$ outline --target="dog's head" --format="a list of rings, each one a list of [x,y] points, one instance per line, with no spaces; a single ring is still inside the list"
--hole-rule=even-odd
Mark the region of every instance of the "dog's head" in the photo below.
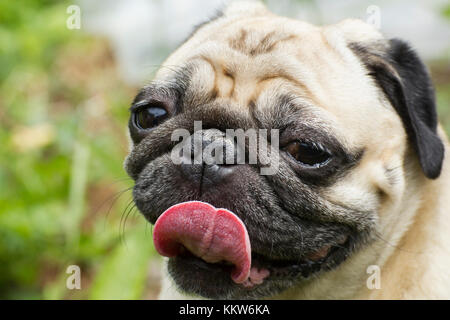
[[[432,86],[425,67],[408,45],[399,40],[386,40],[371,26],[356,20],[347,20],[337,25],[318,27],[271,14],[261,4],[233,4],[215,18],[200,26],[162,66],[152,83],[142,89],[133,103],[129,125],[133,145],[125,164],[127,172],[135,180],[134,201],[141,212],[153,225],[168,208],[178,204],[178,213],[166,219],[165,231],[172,237],[166,246],[178,245],[168,263],[169,273],[180,290],[210,298],[251,298],[272,296],[289,288],[300,287],[340,268],[349,260],[356,259],[360,250],[369,245],[376,235],[387,230],[389,222],[400,208],[407,185],[408,174],[419,179],[433,179],[439,176],[443,159],[444,147],[436,132],[437,123]],[[194,135],[194,121],[201,121],[200,147],[211,145],[211,135],[225,142],[225,154],[237,144],[233,139],[223,138],[226,130],[267,129],[267,135],[257,139],[278,147],[267,154],[269,161],[239,164],[174,161],[173,153],[179,154],[180,136],[173,138],[177,129]],[[207,208],[195,217],[193,200],[206,202],[217,208],[226,208],[222,223],[206,216],[214,207]],[[229,277],[236,259],[252,260],[245,280]],[[247,140],[244,146],[246,159],[260,151],[259,144],[252,150]],[[276,162],[271,174],[261,174],[261,169]],[[246,251],[245,236],[249,239],[251,252],[237,253],[233,251]],[[235,238],[210,240],[235,232]]]

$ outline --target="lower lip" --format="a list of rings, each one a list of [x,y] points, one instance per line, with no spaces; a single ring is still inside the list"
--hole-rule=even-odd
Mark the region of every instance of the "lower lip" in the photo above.
[[[253,254],[252,257],[252,262],[251,276],[247,281],[240,285],[247,289],[251,289],[263,284],[265,280],[281,280],[289,278],[296,278],[300,276],[304,278],[307,278],[321,270],[323,265],[331,254],[335,251],[334,248],[339,249],[338,247],[327,246],[309,255],[314,259],[302,261],[271,261],[264,257]],[[186,251],[181,256],[185,259],[195,260],[195,265],[204,267],[206,273],[213,268],[221,269],[222,272],[228,277],[232,269],[232,265],[221,263],[208,263]]]

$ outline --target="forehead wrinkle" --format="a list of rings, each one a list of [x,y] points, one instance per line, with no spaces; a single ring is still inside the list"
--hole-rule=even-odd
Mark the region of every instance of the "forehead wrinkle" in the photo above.
[[[293,84],[298,91],[316,101],[318,100],[316,96],[308,84],[309,75],[296,59],[289,58],[285,55],[264,55],[252,58],[234,51],[222,45],[211,45],[204,47],[208,48],[207,52],[201,48],[187,61],[197,62],[197,66],[201,67],[198,62],[200,61],[209,65],[214,73],[214,82],[211,96],[217,97],[220,91],[224,90],[224,96],[234,100],[238,100],[245,105],[248,105],[250,101],[255,100],[267,85],[274,80],[279,80]],[[224,79],[231,83],[223,82]],[[224,57],[230,57],[226,60]],[[194,70],[191,72],[198,72]],[[231,57],[227,54],[230,53]]]
[[[307,124],[312,127],[323,130],[326,127],[330,126],[324,122],[318,114],[317,110],[307,99],[287,93],[271,95],[271,93],[268,93],[268,99],[262,95],[262,99],[258,99],[257,106],[254,111],[261,117],[265,118],[265,123],[273,128],[278,128],[282,129],[295,123],[300,124]]]

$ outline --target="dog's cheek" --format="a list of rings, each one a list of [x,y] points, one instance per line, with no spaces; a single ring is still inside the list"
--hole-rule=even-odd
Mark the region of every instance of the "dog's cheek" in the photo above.
[[[405,173],[403,154],[403,148],[399,147],[396,152],[384,152],[373,157],[369,151],[365,153],[366,158],[354,170],[330,187],[323,193],[325,198],[334,203],[339,203],[351,208],[358,208],[360,212],[372,212],[370,219],[363,220],[361,227],[366,230],[383,229],[384,221],[388,213],[397,212],[405,191]]]
[[[334,184],[326,189],[322,194],[325,199],[332,203],[336,203],[352,209],[352,214],[357,215],[367,215],[368,212],[373,216],[362,219],[359,217],[347,217],[350,219],[364,225],[358,226],[358,229],[370,230],[374,228],[373,222],[378,219],[377,214],[380,203],[380,198],[376,189],[370,182],[370,175],[366,169],[362,171],[361,167],[358,167]]]

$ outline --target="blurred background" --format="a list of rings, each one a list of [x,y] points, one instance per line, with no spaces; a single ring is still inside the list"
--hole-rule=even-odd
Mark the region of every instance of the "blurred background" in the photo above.
[[[122,163],[128,149],[126,133],[129,106],[139,87],[151,79],[159,64],[190,32],[195,24],[200,23],[225,4],[220,0],[158,0],[74,1],[25,0],[0,2],[0,299],[154,299],[159,291],[159,259],[152,246],[151,226],[141,217],[131,202],[132,183],[123,170]],[[429,66],[436,89],[441,122],[450,133],[450,4],[445,1],[267,0],[266,4],[274,12],[318,24],[333,23],[348,17],[355,17],[377,24],[386,35],[400,37],[410,41]],[[67,267],[77,264],[81,270],[81,289],[70,290],[66,287]],[[79,29],[72,17],[78,8],[80,13]]]

